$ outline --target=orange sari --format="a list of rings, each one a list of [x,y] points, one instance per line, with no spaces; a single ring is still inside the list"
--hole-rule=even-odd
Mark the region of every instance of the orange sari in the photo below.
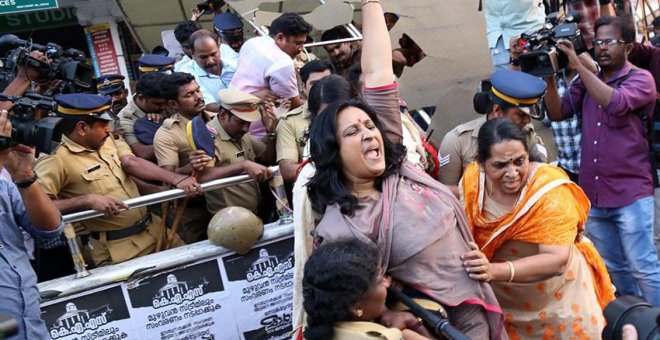
[[[568,334],[589,338],[603,328],[602,311],[593,309],[603,308],[614,299],[612,285],[604,263],[592,243],[582,236],[590,205],[589,200],[581,189],[567,178],[566,174],[559,168],[545,164],[538,165],[523,188],[519,200],[511,211],[494,220],[484,218],[483,206],[485,189],[485,174],[481,173],[477,164],[473,163],[467,167],[462,180],[463,197],[468,220],[476,243],[491,262],[504,261],[534,255],[534,245],[574,246],[564,274],[538,283],[526,284],[497,282],[492,284],[507,319],[507,330],[511,338],[518,338],[521,331],[524,338],[541,338],[564,337]],[[585,336],[584,328],[589,330]],[[578,292],[577,286],[582,286]]]

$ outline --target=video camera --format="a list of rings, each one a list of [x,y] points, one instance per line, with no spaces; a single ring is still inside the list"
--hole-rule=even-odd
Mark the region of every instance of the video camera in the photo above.
[[[639,340],[656,340],[660,339],[660,308],[654,308],[649,304],[636,297],[630,296],[621,296],[616,299],[607,305],[604,311],[604,314],[607,324],[602,334],[603,340],[617,340],[622,338],[622,329],[624,325],[629,324],[633,325],[637,331]]]
[[[539,77],[544,77],[551,76],[565,68],[568,64],[568,57],[556,47],[558,41],[565,39],[571,41],[577,54],[588,51],[586,45],[577,24],[581,19],[579,13],[570,12],[565,16],[557,11],[549,14],[546,18],[544,26],[539,31],[532,33],[523,33],[518,40],[518,44],[523,47],[523,53],[519,58],[521,70],[526,73]]]
[[[0,137],[0,149],[4,149],[19,144],[35,147],[37,155],[42,152],[49,154],[53,151],[55,145],[61,141],[62,133],[59,127],[62,118],[49,115],[56,110],[57,106],[56,102],[52,98],[29,92],[22,97],[17,97],[0,94],[0,101],[9,101],[13,102],[11,119],[12,127],[11,138],[4,137]],[[37,111],[44,110],[43,118],[37,119]]]
[[[48,82],[57,79],[62,81],[56,90],[55,89],[51,95],[62,93],[73,93],[86,92],[92,90],[92,83],[94,76],[94,72],[91,66],[86,63],[86,56],[84,52],[72,48],[65,50],[60,46],[54,43],[49,43],[46,45],[35,44],[30,41],[19,39],[16,35],[7,34],[0,37],[0,47],[7,46],[14,48],[8,52],[8,53],[1,72],[0,79],[7,84],[14,78],[17,66],[23,65],[37,69],[40,75],[39,79]],[[41,51],[51,61],[47,62],[31,57],[30,52],[34,50]]]

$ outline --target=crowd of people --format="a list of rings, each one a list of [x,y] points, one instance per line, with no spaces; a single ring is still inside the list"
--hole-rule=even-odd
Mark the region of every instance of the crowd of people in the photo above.
[[[0,310],[19,321],[18,339],[48,338],[40,314],[36,283],[75,273],[61,218],[63,214],[92,209],[105,215],[75,223],[76,235],[93,267],[112,265],[170,248],[205,240],[212,216],[225,208],[239,205],[268,223],[278,219],[275,201],[267,182],[281,175],[293,203],[295,250],[293,318],[294,337],[312,339],[349,339],[379,336],[386,339],[423,339],[439,337],[418,317],[389,297],[389,289],[399,289],[473,339],[566,338],[599,338],[606,323],[602,311],[618,295],[632,295],[660,308],[659,201],[653,196],[657,185],[656,152],[653,148],[653,120],[659,117],[660,49],[637,41],[634,23],[619,15],[609,0],[570,1],[569,9],[584,12],[580,27],[588,51],[578,55],[571,41],[558,41],[556,48],[567,57],[566,68],[544,79],[520,71],[520,58],[527,48],[519,35],[543,27],[546,14],[542,1],[487,0],[485,7],[488,45],[495,71],[474,99],[475,110],[484,116],[452,128],[439,143],[430,141],[399,95],[397,79],[426,55],[406,33],[399,40],[400,47],[393,48],[388,31],[396,25],[399,14],[385,13],[379,0],[362,0],[362,42],[343,42],[352,36],[343,25],[322,33],[327,61],[304,51],[313,28],[299,14],[285,13],[271,22],[267,35],[245,39],[242,19],[217,3],[211,31],[199,25],[200,11],[175,27],[174,34],[185,55],[179,59],[149,53],[140,58],[140,75],[130,99],[121,74],[107,74],[96,79],[98,93],[61,94],[55,97],[62,138],[51,154],[35,155],[35,149],[12,143],[11,103],[0,102],[0,151],[3,229],[0,233],[0,291],[7,299]],[[124,201],[170,188],[184,189],[187,199],[130,210]],[[23,96],[40,76],[38,70],[23,64],[3,94]],[[538,136],[531,119],[544,120],[552,130],[557,150],[557,161],[548,158],[548,148]],[[255,180],[203,193],[200,183],[246,173]],[[41,52],[32,52],[31,57],[46,60]],[[277,174],[268,168],[279,164]]]

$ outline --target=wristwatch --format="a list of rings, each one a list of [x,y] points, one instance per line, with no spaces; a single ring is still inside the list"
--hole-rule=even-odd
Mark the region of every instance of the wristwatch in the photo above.
[[[275,132],[271,132],[273,133],[267,133],[267,136],[268,140],[276,140],[277,136],[277,133]]]
[[[33,176],[29,178],[21,180],[14,182],[17,188],[22,189],[27,188],[33,184],[37,179],[37,175],[36,172],[33,172]]]

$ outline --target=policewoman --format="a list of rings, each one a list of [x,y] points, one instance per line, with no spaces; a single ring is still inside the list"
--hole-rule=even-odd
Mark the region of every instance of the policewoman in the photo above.
[[[476,159],[478,146],[477,137],[481,126],[488,120],[496,118],[509,118],[524,131],[530,146],[530,156],[538,161],[547,162],[547,152],[536,134],[530,118],[540,119],[542,115],[540,105],[542,99],[546,91],[546,85],[543,80],[522,72],[510,70],[497,70],[490,76],[491,90],[475,94],[474,101],[475,110],[485,116],[460,125],[448,132],[442,141],[439,152],[440,166],[439,181],[448,186],[457,194],[457,186],[466,167]]]

